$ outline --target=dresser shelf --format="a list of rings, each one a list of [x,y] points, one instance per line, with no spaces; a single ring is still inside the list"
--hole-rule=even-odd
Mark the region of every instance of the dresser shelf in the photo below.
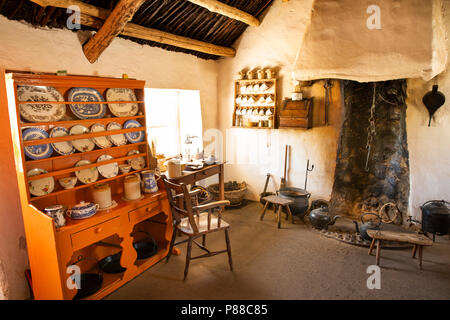
[[[12,137],[15,157],[15,162],[32,279],[32,287],[34,298],[47,300],[64,299],[73,299],[78,291],[67,286],[70,276],[67,272],[67,267],[79,262],[79,256],[92,258],[78,265],[83,273],[98,272],[98,261],[120,250],[122,252],[120,264],[127,270],[119,274],[110,274],[103,272],[103,282],[99,291],[83,299],[101,299],[141,273],[165,257],[168,253],[170,240],[173,232],[171,211],[164,185],[161,179],[157,181],[159,191],[152,193],[145,193],[136,201],[124,201],[124,178],[153,168],[147,136],[144,89],[146,81],[85,76],[59,76],[16,72],[2,74],[5,78]],[[62,121],[28,122],[21,118],[20,107],[25,104],[40,104],[44,102],[31,102],[19,101],[17,94],[17,86],[53,86],[67,100],[68,91],[75,87],[94,88],[105,98],[106,91],[110,88],[127,88],[133,90],[137,101],[61,102],[51,101],[44,104],[65,105],[65,116]],[[77,151],[68,155],[59,155],[55,150],[49,158],[35,160],[27,158],[24,151],[26,147],[31,146],[137,132],[144,132],[144,141],[117,146],[102,149],[97,146],[91,151],[81,152]],[[89,218],[77,220],[65,216],[66,224],[61,227],[56,227],[52,218],[45,214],[44,208],[58,204],[71,208],[82,201],[93,202],[92,188],[99,183],[107,183],[110,187],[111,195],[118,205],[107,210],[98,211]],[[119,174],[110,178],[104,178],[99,174],[97,181],[85,184],[79,181],[72,189],[63,189],[58,180],[62,178],[75,176],[75,171],[93,168],[113,163],[121,164],[142,156],[146,163],[142,169]],[[49,135],[53,127],[63,127],[68,129],[76,125],[90,126],[97,123],[104,125],[114,122],[122,125],[129,120],[137,120],[142,127],[88,133],[35,140],[23,141],[22,134],[25,129],[35,127],[45,130]],[[138,103],[139,110],[135,116],[115,117],[107,107],[103,118],[95,119],[77,119],[70,109],[71,104],[111,105],[110,104]],[[138,260],[136,251],[133,246],[136,229],[150,233],[159,245],[158,252],[153,256],[144,260]],[[40,196],[32,196],[29,191],[29,184],[48,177],[53,177],[55,186],[51,193]],[[27,172],[33,169],[42,169],[49,173],[28,177]],[[116,244],[115,248],[101,246],[98,242],[108,242]],[[113,159],[97,162],[100,155],[110,155]],[[74,165],[81,160],[88,160],[92,163],[77,167]],[[150,218],[158,220],[162,223],[157,224],[148,222]],[[128,155],[133,149],[140,153]]]

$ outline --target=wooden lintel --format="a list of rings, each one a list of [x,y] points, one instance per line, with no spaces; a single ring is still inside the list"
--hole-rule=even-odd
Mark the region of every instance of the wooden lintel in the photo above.
[[[102,26],[98,31],[88,42],[83,45],[83,50],[88,60],[92,63],[96,62],[99,57],[102,53],[110,44],[116,36],[122,32],[126,24],[131,20],[135,13],[146,0],[120,0],[115,7]]]
[[[127,23],[120,34],[123,35],[169,45],[181,48],[218,56],[234,57],[236,52],[235,49],[216,45],[202,41],[196,40],[162,31],[130,23]],[[77,0],[29,0],[44,7],[47,6],[52,6],[62,8],[67,8],[73,5],[77,5],[81,11],[81,24],[87,26],[99,29],[103,26],[103,20],[107,19],[111,12],[110,10],[96,7]]]
[[[230,18],[236,20],[240,21],[252,26],[259,26],[260,22],[257,18],[248,13],[226,4],[216,0],[186,0],[192,3],[207,9],[212,12],[217,13]]]

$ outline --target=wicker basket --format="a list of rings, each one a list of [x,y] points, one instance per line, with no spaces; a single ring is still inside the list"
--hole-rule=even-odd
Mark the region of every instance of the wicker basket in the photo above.
[[[247,190],[247,186],[246,182],[243,182],[239,183],[239,190],[227,191],[224,192],[225,200],[229,200],[230,202],[230,206],[237,206],[241,204],[244,198],[245,194]],[[209,186],[208,186],[207,190],[213,195],[214,200],[219,200],[219,184],[214,184]]]

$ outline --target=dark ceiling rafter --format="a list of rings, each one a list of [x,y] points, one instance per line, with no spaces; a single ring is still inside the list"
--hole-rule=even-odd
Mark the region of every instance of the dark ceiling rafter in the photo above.
[[[178,36],[184,37],[223,47],[231,47],[247,28],[247,24],[210,11],[186,0],[147,0],[136,12],[133,18],[130,22],[146,28],[155,29]],[[40,26],[44,22],[46,27],[57,28],[65,28],[68,15],[65,9],[58,8],[49,16],[50,7],[44,10],[38,5],[27,0],[17,9],[17,0],[0,0],[0,14],[10,18],[13,11],[17,10],[13,19],[18,20],[24,20],[36,26]],[[191,54],[203,59],[218,60],[220,56],[206,52],[201,52],[172,45],[168,42],[160,43],[150,40],[136,38],[123,34],[118,36],[145,45],[158,47],[166,50]],[[261,14],[274,0],[221,0],[221,2],[245,12],[261,20]],[[117,4],[118,0],[79,0],[87,4],[109,10]],[[86,30],[96,30],[96,27],[82,26]],[[43,19],[48,16],[47,21]]]

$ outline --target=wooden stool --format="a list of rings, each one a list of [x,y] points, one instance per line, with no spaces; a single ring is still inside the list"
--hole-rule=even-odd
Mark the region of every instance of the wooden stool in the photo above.
[[[286,207],[288,214],[291,218],[292,223],[294,224],[294,219],[289,207],[289,204],[291,204],[295,201],[287,199],[275,195],[271,195],[263,198],[266,202],[262,213],[260,217],[261,222],[262,221],[264,217],[267,208],[269,204],[270,203],[274,204],[274,211],[277,215],[278,227],[279,229],[281,226],[281,216],[282,206]],[[288,217],[286,215],[286,221]]]
[[[413,260],[416,255],[417,249],[419,249],[419,269],[422,269],[423,246],[429,246],[433,245],[433,241],[427,237],[421,234],[406,233],[375,230],[367,230],[367,233],[372,239],[368,254],[371,255],[373,249],[376,241],[377,246],[376,255],[376,264],[379,266],[381,245],[380,244],[381,240],[392,241],[414,244],[412,255]]]

